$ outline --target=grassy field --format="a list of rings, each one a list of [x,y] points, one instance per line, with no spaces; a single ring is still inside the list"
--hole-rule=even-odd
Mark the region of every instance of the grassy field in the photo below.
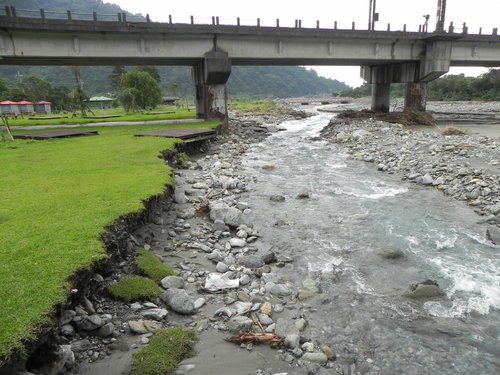
[[[29,338],[38,327],[47,322],[55,304],[64,300],[68,292],[68,277],[78,269],[89,266],[106,255],[99,239],[104,227],[120,216],[141,209],[143,200],[164,190],[165,185],[173,184],[168,168],[158,156],[161,150],[172,149],[176,141],[162,138],[132,136],[135,132],[171,128],[196,128],[217,126],[216,122],[185,125],[175,125],[122,126],[84,129],[100,131],[98,136],[42,141],[28,141],[0,142],[0,266],[0,361],[14,350],[21,348],[22,340]]]
[[[190,119],[196,117],[196,110],[192,108],[178,108],[170,106],[162,106],[151,111],[147,111],[132,113],[126,113],[122,107],[103,110],[93,110],[94,116],[118,116],[120,117],[102,118],[85,118],[78,116],[73,118],[71,113],[67,114],[52,114],[40,116],[26,116],[15,119],[9,119],[9,125],[14,126],[50,125],[77,124],[109,122],[134,121],[150,121],[176,119]],[[32,120],[28,117],[52,117],[54,116],[65,116],[64,118],[52,119],[36,119]],[[88,112],[87,115],[92,117],[92,113]]]
[[[271,111],[277,108],[276,102],[269,100],[254,100],[256,101],[248,100],[234,100],[229,103],[229,107],[234,110],[241,112],[264,112]]]

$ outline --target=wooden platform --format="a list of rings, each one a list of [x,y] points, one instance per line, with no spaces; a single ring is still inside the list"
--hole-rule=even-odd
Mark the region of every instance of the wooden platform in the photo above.
[[[77,137],[86,136],[91,136],[98,135],[98,131],[89,131],[67,130],[57,130],[59,131],[54,131],[35,133],[18,135],[14,135],[14,139],[26,139],[43,140],[59,138]]]
[[[205,128],[201,128],[197,129],[179,129],[163,130],[145,133],[141,133],[134,135],[138,137],[147,136],[162,137],[169,138],[178,138],[183,140],[187,143],[200,141],[215,138],[217,133],[215,129]]]

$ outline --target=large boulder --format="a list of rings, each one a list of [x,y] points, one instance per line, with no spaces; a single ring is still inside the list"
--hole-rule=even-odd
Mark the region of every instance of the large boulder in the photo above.
[[[410,284],[409,291],[404,294],[407,297],[414,299],[431,299],[445,296],[444,292],[435,281],[430,280],[426,280],[418,283]]]
[[[500,229],[493,227],[489,227],[486,232],[487,238],[496,245],[500,245]]]
[[[210,217],[212,221],[220,220],[225,224],[231,227],[235,228],[244,223],[244,216],[242,212],[238,208],[229,206],[223,202],[216,202],[210,205]]]
[[[166,303],[172,310],[180,314],[191,314],[195,312],[194,303],[191,298],[188,294],[184,289],[172,288],[168,289],[160,295],[160,299]]]

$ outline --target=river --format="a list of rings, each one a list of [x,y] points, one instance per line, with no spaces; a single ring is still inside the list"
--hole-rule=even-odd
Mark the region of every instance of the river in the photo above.
[[[246,172],[254,177],[250,195],[246,197],[252,208],[255,227],[283,254],[295,259],[285,274],[296,286],[309,277],[316,282],[321,292],[317,297],[304,302],[312,337],[331,346],[337,354],[337,362],[356,373],[373,374],[498,374],[500,370],[500,271],[499,248],[484,239],[485,225],[476,224],[478,217],[469,207],[446,196],[434,189],[403,182],[396,176],[377,171],[374,165],[348,158],[339,145],[310,139],[319,134],[320,129],[328,124],[331,114],[319,114],[306,119],[282,123],[287,131],[274,134],[261,143],[252,145],[243,160]],[[446,293],[448,298],[418,302],[402,296],[412,282],[434,279]],[[399,249],[405,255],[398,259],[385,259],[380,253],[389,249]],[[286,197],[285,202],[269,202],[270,194],[280,194]],[[311,191],[311,199],[296,200],[297,194],[305,190]],[[265,170],[261,168],[264,163],[273,163],[277,168]]]

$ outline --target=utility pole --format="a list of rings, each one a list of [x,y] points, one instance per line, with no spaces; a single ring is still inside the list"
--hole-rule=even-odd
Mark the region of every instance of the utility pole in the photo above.
[[[369,19],[368,30],[374,30],[375,22],[379,20],[379,15],[380,14],[376,13],[376,0],[370,0],[369,3]]]
[[[446,0],[438,0],[437,10],[436,23],[436,32],[444,32],[445,13],[446,11]]]

